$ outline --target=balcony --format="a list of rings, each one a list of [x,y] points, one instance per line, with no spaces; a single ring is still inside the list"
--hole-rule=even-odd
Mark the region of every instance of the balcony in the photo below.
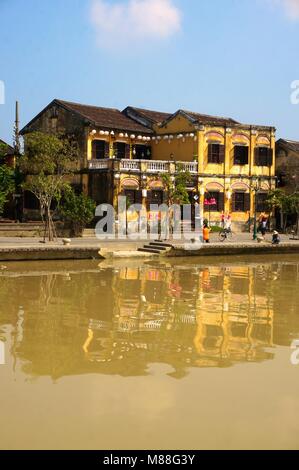
[[[103,160],[91,160],[88,162],[89,170],[113,170],[119,172],[148,173],[147,174],[171,173],[175,173],[181,166],[185,172],[186,171],[192,174],[198,174],[198,162],[176,162],[164,161],[148,160],[110,159],[105,159]]]
[[[110,168],[111,166],[111,160],[109,159],[104,159],[102,160],[90,160],[89,163],[89,170],[106,170]]]

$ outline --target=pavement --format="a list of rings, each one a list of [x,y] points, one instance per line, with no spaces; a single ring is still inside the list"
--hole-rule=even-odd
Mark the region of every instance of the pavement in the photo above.
[[[75,238],[71,239],[71,247],[92,248],[100,248],[115,251],[134,251],[145,244],[149,242],[149,240],[113,240],[108,240],[102,241],[95,238]],[[44,244],[42,238],[4,237],[0,237],[0,249],[11,248],[44,248],[63,246],[62,239],[59,239],[55,242],[53,242]],[[256,246],[257,242],[253,240],[253,235],[248,233],[238,233],[233,235],[232,239],[229,239],[223,242],[220,242],[218,234],[211,234],[210,239],[210,244],[237,245],[243,244],[246,245],[251,244]],[[290,235],[281,235],[281,242],[299,244],[299,240],[293,240]],[[179,246],[186,241],[184,240],[173,240],[171,239],[167,241],[175,246]],[[271,243],[272,237],[270,233],[265,236],[265,243]],[[188,234],[189,239],[197,237],[193,234]]]

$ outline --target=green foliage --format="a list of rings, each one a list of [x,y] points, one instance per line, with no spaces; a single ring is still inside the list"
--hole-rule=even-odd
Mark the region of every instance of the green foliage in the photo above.
[[[223,228],[220,226],[212,226],[210,227],[211,229],[211,233],[219,233],[223,231]]]
[[[66,139],[60,138],[56,136],[39,132],[36,132],[26,135],[25,144],[25,153],[20,160],[20,168],[27,177],[25,182],[22,187],[34,194],[39,201],[40,205],[41,216],[45,223],[45,237],[47,233],[50,242],[55,238],[55,227],[52,220],[51,207],[54,203],[59,204],[63,192],[68,186],[66,179],[76,168],[76,162],[78,158],[78,149],[76,144]]]
[[[47,134],[40,132],[34,132],[27,135],[25,139],[25,153],[20,160],[20,167],[25,174],[36,175],[42,173],[46,175],[58,175],[70,173],[76,168],[76,162],[78,155],[78,149],[76,144],[66,139],[60,138],[56,136]]]
[[[297,190],[291,194],[287,194],[282,189],[276,189],[270,192],[267,200],[269,204],[273,209],[277,209],[281,210],[282,214],[287,216],[288,215],[296,215],[297,219],[297,234],[299,230],[299,193]],[[284,229],[286,228],[287,218],[288,217],[284,217]]]
[[[3,212],[4,206],[7,201],[9,194],[14,191],[15,184],[14,173],[14,169],[8,166],[3,163],[3,158],[6,152],[7,146],[1,143],[0,144],[0,216]]]
[[[84,227],[93,220],[95,212],[96,205],[92,199],[82,193],[78,195],[69,187],[65,192],[64,196],[63,201],[60,208],[60,212],[63,218],[71,224],[73,233],[76,236],[80,235]]]
[[[169,174],[162,175],[163,182],[167,189],[169,197],[169,202],[172,206],[172,204],[177,204],[182,205],[190,203],[187,188],[188,183],[191,181],[191,173],[184,171],[183,165],[179,165],[177,169],[177,173],[174,178],[173,182]]]

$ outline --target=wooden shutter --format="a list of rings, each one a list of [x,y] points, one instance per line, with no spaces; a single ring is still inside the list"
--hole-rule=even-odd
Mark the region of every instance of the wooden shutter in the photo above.
[[[224,193],[219,193],[219,198],[218,211],[220,212],[224,211]]]
[[[208,163],[212,163],[213,154],[212,150],[213,148],[213,144],[208,144]]]
[[[219,148],[219,163],[222,164],[225,162],[225,147],[224,145],[220,145]]]
[[[233,193],[232,196],[232,212],[235,212],[236,210],[236,193]]]
[[[135,197],[136,204],[142,204],[142,190],[136,190]]]
[[[270,168],[273,164],[273,149],[271,148],[269,148],[268,151],[267,162],[269,167],[270,165]]]
[[[245,212],[250,211],[250,195],[251,194],[247,193],[245,194],[244,195],[244,210]]]
[[[256,166],[260,166],[260,152],[259,147],[256,147],[255,150],[255,164]]]
[[[95,160],[96,158],[97,143],[94,139],[92,142],[92,159]]]
[[[109,156],[110,151],[110,147],[109,142],[105,142],[105,158],[109,158],[110,154]]]

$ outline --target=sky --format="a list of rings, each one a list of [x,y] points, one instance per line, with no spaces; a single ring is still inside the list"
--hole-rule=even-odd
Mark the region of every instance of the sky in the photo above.
[[[122,109],[129,105],[170,112],[185,109],[207,114],[229,116],[243,123],[271,125],[277,127],[277,136],[299,141],[299,99],[291,101],[292,86],[299,89],[299,0],[42,0],[0,0],[0,138],[12,142],[15,100],[19,100],[21,128],[55,98],[87,104]]]

